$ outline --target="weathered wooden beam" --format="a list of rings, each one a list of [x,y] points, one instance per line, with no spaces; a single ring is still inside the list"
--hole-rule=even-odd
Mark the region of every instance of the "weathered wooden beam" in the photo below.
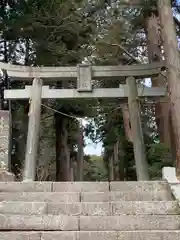
[[[145,147],[142,129],[141,118],[140,108],[139,103],[137,87],[136,83],[136,79],[132,77],[130,77],[126,80],[129,87],[129,93],[128,102],[130,117],[131,128],[133,144],[134,148],[134,153],[136,168],[137,179],[140,181],[147,180],[149,180],[148,171],[148,167],[146,158]]]
[[[126,85],[120,85],[120,87],[118,88],[99,88],[95,89],[94,88],[92,92],[78,92],[77,89],[51,89],[50,90],[48,86],[43,86],[42,89],[42,99],[62,99],[87,98],[126,98],[129,96],[128,91],[128,86]],[[4,98],[13,100],[14,99],[29,99],[31,96],[32,87],[27,85],[25,89],[17,90],[18,89],[4,90]],[[164,87],[139,87],[138,90],[138,96],[141,97],[162,97],[166,95],[166,88]]]
[[[28,181],[35,181],[36,173],[36,164],[39,141],[40,122],[41,106],[41,101],[42,83],[43,85],[42,79],[39,79],[35,78],[33,82],[33,86],[31,87],[30,96],[31,97],[30,102],[29,118],[28,129],[27,144],[26,148],[25,163],[24,173],[23,180]]]
[[[6,69],[8,76],[15,80],[20,81],[31,81],[35,78],[52,79],[52,81],[76,79],[78,78],[79,67],[32,67],[22,66],[0,63],[0,69]],[[108,79],[112,80],[112,78],[119,79],[119,77],[126,77],[130,76],[139,77],[147,77],[151,76],[158,75],[164,66],[164,62],[156,62],[158,63],[146,64],[129,65],[107,66],[91,66],[92,72],[92,79]]]

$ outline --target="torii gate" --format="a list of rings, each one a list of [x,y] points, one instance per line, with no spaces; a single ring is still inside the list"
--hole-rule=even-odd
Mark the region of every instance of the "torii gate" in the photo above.
[[[145,155],[144,143],[140,118],[140,112],[139,108],[138,97],[164,97],[166,94],[166,89],[161,87],[137,87],[136,82],[136,78],[140,79],[160,75],[164,65],[164,61],[159,63],[133,65],[103,66],[90,66],[92,65],[81,64],[76,67],[29,67],[0,63],[0,68],[6,71],[8,76],[13,80],[32,82],[32,86],[26,86],[25,89],[8,89],[4,90],[4,98],[9,100],[22,99],[30,99],[30,106],[27,143],[26,154],[25,159],[24,180],[31,181],[35,181],[36,169],[36,161],[39,137],[39,130],[41,107],[41,99],[54,99],[99,98],[117,98],[128,99],[130,115],[131,126],[133,137],[135,160],[141,161],[143,162]],[[92,80],[100,79],[113,80],[117,79],[120,77],[126,77],[126,84],[119,85],[119,88],[92,88]],[[77,80],[77,89],[50,89],[49,86],[43,86],[43,83],[56,81],[60,81],[63,80]],[[143,175],[139,177],[143,180]],[[6,163],[8,166],[8,161]]]

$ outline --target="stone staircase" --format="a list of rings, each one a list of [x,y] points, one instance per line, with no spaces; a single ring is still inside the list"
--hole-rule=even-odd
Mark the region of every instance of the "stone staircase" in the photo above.
[[[63,183],[41,182],[0,182],[0,240],[76,240],[180,240],[180,209],[177,201],[173,199],[168,183],[164,182],[154,182],[149,182],[67,182]]]

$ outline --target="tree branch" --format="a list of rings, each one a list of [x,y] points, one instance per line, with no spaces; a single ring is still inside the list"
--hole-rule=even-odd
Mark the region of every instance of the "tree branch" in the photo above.
[[[123,52],[129,56],[131,58],[138,63],[142,64],[142,62],[136,58],[124,48],[121,44],[111,43],[106,42],[102,42],[102,44],[104,44],[109,45],[113,47],[114,46],[115,47],[119,47],[122,51],[123,49]]]

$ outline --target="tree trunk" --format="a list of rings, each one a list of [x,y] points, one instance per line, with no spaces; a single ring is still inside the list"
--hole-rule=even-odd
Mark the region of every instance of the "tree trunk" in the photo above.
[[[68,118],[59,114],[55,114],[55,118],[56,136],[56,180],[59,181],[70,181],[70,156],[68,144]]]
[[[148,55],[149,63],[151,63],[157,61],[162,61],[162,54],[161,49],[162,43],[161,30],[159,17],[154,13],[152,11],[151,14],[146,20],[146,24],[148,41]],[[171,143],[170,134],[170,124],[169,120],[170,118],[169,103],[167,98],[167,102],[160,103],[156,103],[155,110],[155,114],[157,127],[160,140],[163,143],[169,148],[170,148],[170,141]],[[165,87],[166,85],[166,78],[161,75],[157,77],[152,78],[152,86],[155,87]]]
[[[71,158],[70,161],[70,181],[74,181],[74,169],[73,162],[73,158]]]
[[[114,151],[114,155],[113,153],[114,159],[114,180],[118,181],[119,179],[119,141],[118,141],[114,144],[114,150],[113,148]]]
[[[123,104],[122,108],[123,120],[124,124],[125,134],[127,140],[132,142],[132,134],[130,124],[130,119],[128,106],[127,104]]]
[[[118,142],[118,146],[119,160],[119,179],[120,181],[124,181],[125,176],[125,172],[124,159],[124,150],[122,144],[122,140],[119,140]]]
[[[77,162],[77,181],[83,181],[84,169],[84,156],[83,147],[84,143],[83,136],[83,128],[82,123],[83,122],[79,123],[79,127],[78,142],[78,147]]]
[[[108,159],[108,171],[109,179],[110,183],[112,181],[114,181],[114,173],[113,160],[113,156],[110,156]]]
[[[13,115],[14,113],[13,121],[17,124],[18,128],[18,129],[17,133],[16,131],[13,132],[13,136],[17,141],[17,151],[16,153],[17,159],[20,161],[18,162],[23,164],[23,166],[18,166],[18,168],[24,168],[24,163],[26,148],[26,143],[28,128],[28,114],[24,113],[21,117],[20,121],[17,122],[17,119],[18,117],[14,111]],[[17,172],[20,169],[16,169]],[[21,174],[19,173],[21,175],[22,175],[22,171],[21,170]],[[20,176],[21,178],[24,176]],[[14,167],[16,168],[15,164]]]
[[[168,87],[168,91],[170,102],[170,109],[172,116],[173,130],[174,128],[176,147],[176,166],[178,174],[180,171],[180,78],[179,73],[180,63],[178,46],[175,27],[173,19],[173,15],[171,7],[171,1],[169,0],[159,0],[158,3],[159,14],[161,22],[162,29],[164,42],[164,48],[165,60],[167,69]]]

